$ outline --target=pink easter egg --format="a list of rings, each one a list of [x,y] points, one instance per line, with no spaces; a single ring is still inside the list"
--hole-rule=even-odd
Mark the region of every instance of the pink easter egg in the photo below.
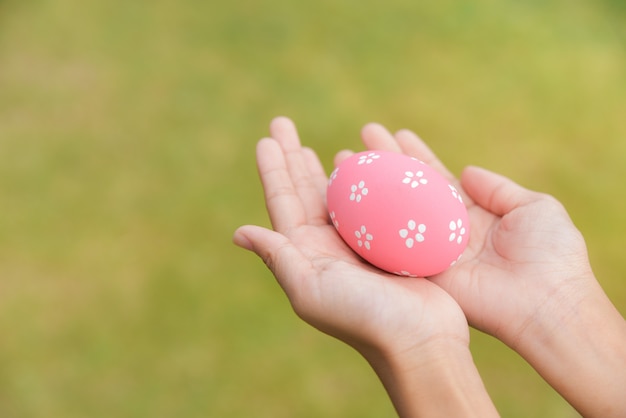
[[[469,222],[466,208],[457,189],[436,170],[419,160],[402,154],[383,151],[365,151],[353,155],[342,162],[330,175],[327,192],[327,204],[331,219],[340,236],[358,255],[380,269],[399,275],[415,277],[428,277],[442,272],[454,264],[461,256],[469,240]]]

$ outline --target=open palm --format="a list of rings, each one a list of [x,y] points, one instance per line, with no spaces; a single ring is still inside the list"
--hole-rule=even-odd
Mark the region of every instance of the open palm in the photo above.
[[[401,152],[419,158],[436,169],[461,190],[470,216],[471,234],[468,246],[460,262],[452,268],[429,279],[447,291],[461,306],[471,325],[498,338],[515,349],[529,327],[545,315],[569,313],[584,294],[585,282],[592,283],[594,279],[589,266],[584,240],[559,202],[549,196],[527,190],[504,177],[477,167],[467,167],[459,181],[453,176],[426,145],[413,133],[405,130],[392,135],[380,125],[370,124],[361,132],[367,148]],[[340,154],[338,160],[344,158],[346,154]]]
[[[471,223],[470,241],[461,260],[445,272],[427,279],[398,277],[381,271],[364,262],[343,242],[329,221],[325,203],[326,176],[315,152],[301,147],[294,125],[287,118],[276,118],[271,126],[272,138],[261,140],[257,148],[257,161],[273,230],[251,225],[240,227],[234,234],[235,243],[258,254],[272,271],[298,314],[313,326],[350,344],[368,359],[384,382],[397,409],[408,415],[431,405],[415,396],[428,391],[433,380],[463,369],[456,383],[479,390],[464,400],[465,412],[446,416],[466,416],[469,411],[481,411],[466,400],[485,399],[481,383],[468,353],[468,323],[498,338],[521,354],[538,372],[584,416],[624,416],[623,392],[626,382],[624,349],[626,338],[626,322],[601,289],[590,268],[584,241],[560,203],[550,196],[527,190],[504,177],[476,167],[466,167],[459,182],[414,133],[401,131],[393,135],[380,125],[370,123],[361,134],[367,148],[400,152],[419,158],[436,169],[463,192]],[[444,366],[443,373],[433,373],[423,382],[424,364]],[[394,359],[403,359],[400,373],[393,372]],[[348,150],[337,154],[336,164],[351,154]],[[443,346],[450,355],[441,358]],[[473,385],[467,385],[467,376],[472,376]],[[490,402],[482,402],[493,413]],[[407,388],[416,385],[415,393]]]
[[[440,287],[428,280],[404,278],[384,273],[361,260],[341,239],[329,221],[324,198],[327,179],[319,160],[311,150],[301,147],[294,125],[287,118],[277,118],[271,125],[272,138],[261,140],[257,147],[257,162],[265,193],[266,203],[274,231],[256,226],[244,226],[237,230],[234,237],[235,243],[258,254],[273,272],[299,316],[317,328],[346,342],[359,350],[386,347],[393,341],[395,348],[400,349],[399,340],[411,346],[432,340],[444,335],[467,342],[469,337],[467,322],[458,304]]]

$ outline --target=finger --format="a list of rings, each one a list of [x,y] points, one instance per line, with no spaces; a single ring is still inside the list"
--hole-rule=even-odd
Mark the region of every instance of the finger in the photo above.
[[[307,221],[312,224],[322,224],[327,222],[327,216],[325,202],[319,192],[318,185],[313,178],[306,161],[296,128],[292,121],[285,117],[277,117],[272,122],[270,126],[270,131],[271,135],[281,146],[291,180],[296,192],[300,198],[306,215]]]
[[[273,119],[270,124],[270,135],[279,142],[286,153],[295,152],[299,152],[302,148],[295,124],[289,118],[280,116]]]
[[[325,202],[326,191],[327,189],[328,180],[322,164],[317,154],[311,148],[305,147],[302,150],[302,154],[306,164],[312,180],[322,197]]]
[[[472,199],[479,205],[488,211],[502,217],[516,208],[538,200],[540,194],[524,188],[506,177],[482,168],[473,166],[469,166],[464,169],[461,178],[461,182],[465,190]]]
[[[430,148],[426,144],[423,140],[410,130],[400,130],[395,134],[395,138],[399,146],[403,153],[419,159],[435,169],[450,181],[456,181],[455,177],[440,160]]]
[[[294,285],[290,280],[294,277],[303,277],[298,271],[302,272],[311,264],[296,247],[290,242],[288,238],[281,234],[262,227],[251,225],[246,225],[237,229],[233,236],[233,242],[237,245],[258,255],[272,272],[283,289],[290,298],[295,292]]]
[[[277,231],[284,233],[290,229],[306,223],[306,213],[299,195],[296,191],[286,164],[282,148],[274,139],[264,138],[257,145],[257,164],[264,191],[266,205],[273,228]]]
[[[375,123],[370,123],[365,125],[361,132],[362,140],[367,149],[389,151],[400,153],[402,151],[393,135],[384,127],[382,125]]]
[[[337,153],[334,158],[334,165],[335,167],[342,163],[344,160],[348,158],[354,154],[354,152],[349,150],[342,150]]]

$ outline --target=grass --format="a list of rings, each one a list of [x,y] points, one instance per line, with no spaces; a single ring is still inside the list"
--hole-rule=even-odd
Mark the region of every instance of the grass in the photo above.
[[[267,224],[254,165],[254,142],[267,133],[267,124],[274,115],[287,114],[298,123],[304,143],[317,149],[329,170],[333,153],[342,148],[359,148],[358,131],[365,122],[376,120],[396,129],[407,127],[418,132],[456,173],[467,163],[484,165],[561,199],[587,238],[593,265],[601,282],[622,313],[626,313],[625,266],[622,253],[626,206],[620,179],[624,178],[626,91],[623,20],[625,11],[620,2],[454,1],[432,3],[404,1],[338,2],[232,1],[81,2],[76,0],[0,0],[0,336],[0,415],[6,417],[230,417],[377,417],[394,415],[391,406],[370,368],[352,350],[300,323],[261,262],[230,245],[231,232],[241,223]],[[577,415],[516,355],[492,339],[474,331],[472,349],[487,386],[503,417]]]

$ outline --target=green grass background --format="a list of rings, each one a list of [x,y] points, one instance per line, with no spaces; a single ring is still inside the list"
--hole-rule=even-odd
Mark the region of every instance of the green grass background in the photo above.
[[[420,134],[456,174],[467,164],[478,164],[508,175],[527,187],[554,194],[563,202],[586,237],[597,276],[621,312],[625,314],[626,162],[626,8],[620,0],[477,1],[349,0],[285,1],[115,0],[0,0],[0,417],[393,417],[394,411],[375,375],[355,352],[297,320],[282,293],[260,261],[230,244],[232,231],[243,222],[268,225],[254,163],[254,144],[265,134],[271,118],[282,113],[296,120],[304,143],[316,149],[330,172],[333,153],[344,148],[360,149],[359,129],[370,120],[385,123],[390,129],[411,128]],[[472,350],[487,387],[503,417],[570,417],[578,415],[517,356],[492,338],[473,331]]]

